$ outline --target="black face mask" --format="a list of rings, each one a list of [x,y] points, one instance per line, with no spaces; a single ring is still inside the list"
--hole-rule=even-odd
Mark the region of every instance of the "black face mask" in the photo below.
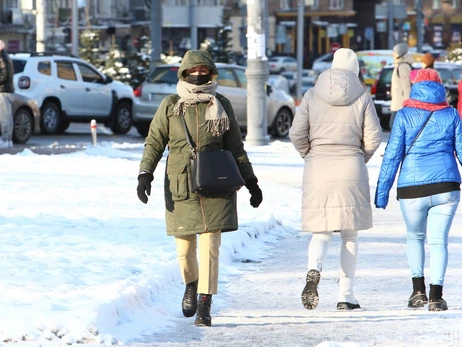
[[[202,85],[210,81],[210,75],[188,75],[186,78],[186,82],[196,85]]]

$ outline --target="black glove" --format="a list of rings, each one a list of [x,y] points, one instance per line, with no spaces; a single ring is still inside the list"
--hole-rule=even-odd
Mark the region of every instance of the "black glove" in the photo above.
[[[245,185],[251,195],[250,201],[251,207],[252,205],[255,209],[256,208],[260,205],[263,199],[262,192],[257,183],[259,181],[255,178],[250,180]]]
[[[151,173],[145,172],[147,173],[142,173],[138,175],[138,180],[137,193],[138,197],[142,202],[146,204],[148,201],[148,196],[150,196],[151,188],[151,183],[153,180],[153,176]]]

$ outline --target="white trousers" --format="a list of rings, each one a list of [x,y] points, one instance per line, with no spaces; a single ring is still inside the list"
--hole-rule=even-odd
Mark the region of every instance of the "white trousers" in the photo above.
[[[340,253],[340,259],[339,302],[346,302],[357,303],[353,296],[353,287],[358,254],[358,231],[341,231],[340,233],[342,241]],[[332,238],[333,232],[329,231],[330,232],[314,232],[308,248],[308,270],[315,269],[322,272],[322,265],[327,254],[330,242]]]

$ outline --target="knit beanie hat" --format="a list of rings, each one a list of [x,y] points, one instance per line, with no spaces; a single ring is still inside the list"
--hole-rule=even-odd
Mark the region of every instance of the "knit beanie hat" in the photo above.
[[[407,43],[402,42],[402,43],[397,44],[393,47],[393,51],[400,57],[401,57],[408,53],[408,48],[409,48]]]
[[[332,68],[336,68],[345,69],[350,71],[357,75],[359,74],[359,65],[356,53],[352,50],[347,48],[341,48],[334,52],[333,59]]]
[[[422,57],[421,61],[424,65],[425,63],[425,67],[433,67],[434,61],[435,63],[435,59],[431,53],[427,53]]]
[[[414,83],[416,83],[426,81],[431,81],[435,82],[442,83],[442,81],[437,71],[433,69],[419,69],[415,78]]]

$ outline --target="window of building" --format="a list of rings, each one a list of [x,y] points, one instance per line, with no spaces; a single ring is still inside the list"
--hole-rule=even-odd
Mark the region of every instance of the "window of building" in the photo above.
[[[51,76],[51,62],[49,61],[41,61],[43,62],[39,62],[37,68],[39,73],[46,75]]]
[[[330,0],[330,9],[343,9],[344,7],[344,0]]]
[[[58,62],[57,65],[58,77],[62,79],[68,80],[72,80],[77,81],[77,78],[73,67],[72,62]]]

